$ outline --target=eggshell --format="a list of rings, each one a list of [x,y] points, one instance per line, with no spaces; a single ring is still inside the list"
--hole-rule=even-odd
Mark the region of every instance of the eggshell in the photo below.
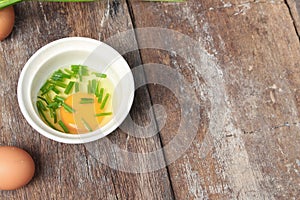
[[[0,41],[4,40],[5,38],[9,36],[9,35],[12,31],[14,24],[15,19],[15,15],[13,6],[10,6],[0,10]]]
[[[35,170],[35,165],[33,160],[31,156],[25,151],[19,148],[10,146],[3,146],[1,147],[0,148],[0,190],[14,190],[19,188],[27,184],[32,178],[34,174]]]

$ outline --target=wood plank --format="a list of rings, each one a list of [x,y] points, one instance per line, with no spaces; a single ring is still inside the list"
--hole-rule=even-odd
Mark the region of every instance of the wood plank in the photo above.
[[[99,150],[102,157],[105,152],[111,153],[109,148],[104,151],[103,146],[91,153],[93,147],[99,147],[97,142],[95,146],[81,145],[69,145],[57,143],[42,136],[32,129],[22,116],[17,106],[16,88],[19,75],[26,61],[37,49],[50,42],[57,39],[70,36],[84,36],[104,40],[118,33],[133,28],[125,1],[103,1],[92,3],[49,3],[27,2],[16,5],[16,24],[12,35],[0,44],[0,92],[1,96],[0,103],[0,109],[1,145],[14,145],[25,149],[32,155],[37,165],[36,174],[32,182],[27,186],[16,191],[0,191],[1,199],[145,199],[150,197],[154,199],[172,199],[172,194],[166,168],[150,173],[137,174],[124,172],[112,169],[101,163],[98,156]],[[107,138],[122,149],[137,152],[146,152],[160,148],[160,141],[158,137],[147,139],[137,139],[130,137],[124,132],[119,129]],[[142,126],[146,126],[149,119],[148,110],[151,105],[147,87],[137,90],[135,101],[131,113],[132,118]],[[128,62],[133,67],[141,63],[138,52],[133,52],[125,55]],[[124,41],[114,41],[115,49],[121,48]],[[141,161],[140,168],[142,169],[148,165],[147,161]],[[105,157],[115,159],[114,162],[121,161],[109,154]]]
[[[201,123],[198,129],[198,133],[189,148],[182,157],[168,166],[176,199],[291,199],[299,197],[299,149],[295,148],[300,144],[298,121],[299,123],[299,106],[298,89],[300,85],[298,71],[300,60],[300,49],[299,40],[288,6],[282,1],[249,2],[243,1],[196,1],[191,0],[184,3],[150,3],[146,4],[131,0],[131,7],[137,28],[154,27],[168,28],[184,34],[199,42],[200,46],[198,55],[192,50],[189,58],[182,58],[174,52],[155,49],[142,49],[142,59],[144,63],[158,63],[163,64],[179,71],[193,87],[198,96],[198,103],[205,105],[200,109]],[[168,115],[167,123],[164,127],[160,127],[163,144],[167,145],[177,133],[180,110],[177,97],[164,87],[149,85],[152,102],[163,105]],[[141,47],[154,43],[160,47],[173,40],[160,36],[148,34],[148,41],[144,40],[145,36],[137,33],[138,42]],[[213,116],[213,103],[218,100],[211,97],[210,93],[215,94],[216,88],[222,88],[224,82],[223,107],[217,107],[221,112]],[[216,82],[215,86],[211,85],[209,78],[200,71],[204,68],[218,69],[221,82]],[[216,117],[224,121],[219,123],[220,132],[209,132],[211,123]],[[155,74],[154,69],[146,68],[146,79],[152,79]],[[196,58],[205,59],[209,65],[193,65]],[[208,153],[203,157],[203,141],[208,142]],[[171,159],[170,155],[166,154],[166,160]],[[183,40],[179,33],[178,42]],[[191,49],[188,42],[185,49]],[[157,117],[160,114],[154,109]],[[204,140],[210,136],[212,140]]]

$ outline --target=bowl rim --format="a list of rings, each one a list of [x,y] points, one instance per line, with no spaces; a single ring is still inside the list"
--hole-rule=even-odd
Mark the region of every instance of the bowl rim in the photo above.
[[[17,94],[18,104],[20,108],[21,112],[28,123],[39,133],[43,135],[48,138],[58,142],[70,144],[79,144],[91,142],[102,138],[113,132],[117,128],[118,128],[125,119],[129,112],[132,106],[134,98],[134,80],[133,75],[130,68],[128,64],[121,54],[118,53],[115,49],[108,45],[98,40],[90,38],[84,37],[66,37],[51,42],[45,45],[36,51],[28,60],[24,66],[20,74],[18,82],[17,90]],[[107,123],[111,125],[109,127],[105,125],[105,126],[98,129],[92,132],[81,134],[68,134],[57,131],[53,129],[47,125],[38,117],[39,120],[37,122],[30,116],[37,114],[33,108],[33,101],[31,98],[31,84],[29,89],[24,89],[25,85],[25,81],[34,80],[35,74],[31,74],[30,78],[28,79],[27,74],[30,69],[35,67],[34,62],[45,54],[49,49],[62,48],[63,44],[69,42],[80,42],[89,43],[90,46],[89,53],[92,53],[94,49],[100,46],[100,45],[104,47],[104,49],[111,51],[116,54],[122,63],[125,71],[129,77],[128,87],[131,95],[128,95],[127,108],[121,110],[124,111],[118,116],[117,120],[111,119],[109,123]],[[46,62],[37,67],[36,72],[37,73]],[[67,47],[66,51],[61,50],[60,53],[67,52],[71,50],[76,50],[78,49],[68,49]],[[49,59],[54,56],[54,54],[45,57],[45,59]],[[28,108],[27,104],[31,103],[31,109]],[[80,46],[78,50],[82,50]]]

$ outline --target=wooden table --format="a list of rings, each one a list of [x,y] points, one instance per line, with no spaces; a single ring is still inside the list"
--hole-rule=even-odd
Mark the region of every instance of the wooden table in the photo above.
[[[34,158],[36,165],[36,174],[31,183],[25,187],[15,191],[0,191],[0,199],[185,199],[299,199],[300,195],[300,55],[300,23],[295,1],[291,0],[189,0],[183,3],[170,3],[115,0],[103,0],[95,3],[49,3],[27,2],[16,5],[16,23],[12,35],[0,44],[0,109],[1,145],[14,145],[27,150]],[[142,64],[157,63],[177,72],[193,90],[186,91],[185,95],[193,97],[198,109],[190,111],[181,110],[180,100],[173,91],[158,84],[149,84],[136,90],[134,104],[130,114],[133,120],[139,126],[141,137],[150,130],[140,128],[152,124],[157,133],[151,137],[141,138],[119,129],[107,137],[111,143],[128,152],[145,153],[157,150],[169,144],[177,135],[182,114],[187,112],[191,115],[182,120],[196,122],[194,126],[186,127],[181,131],[183,144],[187,135],[196,130],[196,135],[186,147],[175,146],[181,153],[178,159],[172,160],[176,156],[164,151],[154,160],[141,159],[139,163],[131,162],[130,157],[116,158],[100,148],[98,153],[111,158],[115,164],[110,167],[98,159],[87,145],[71,145],[59,143],[46,138],[33,130],[23,117],[18,106],[16,91],[18,78],[24,65],[31,55],[41,47],[54,40],[70,36],[83,36],[105,41],[121,52],[133,41],[141,47],[123,55],[133,69]],[[156,73],[155,67],[148,65],[134,79],[145,80],[164,80],[177,86],[174,77]],[[115,41],[111,38],[127,30],[127,36]],[[187,38],[199,51],[192,50],[191,43],[183,43]],[[170,40],[176,46],[175,50],[168,47]],[[177,47],[186,50],[184,54],[177,53]],[[148,166],[153,166],[153,162],[160,168],[151,170]],[[147,35],[147,30],[161,30]],[[151,44],[160,45],[161,49],[152,47]],[[125,161],[125,168],[117,164]],[[164,116],[165,124],[158,123]],[[127,169],[142,173],[129,173]],[[162,29],[148,29],[153,26]]]

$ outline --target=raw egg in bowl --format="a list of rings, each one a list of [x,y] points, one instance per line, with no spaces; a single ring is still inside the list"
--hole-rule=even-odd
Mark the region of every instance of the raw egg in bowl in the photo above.
[[[48,44],[40,49],[28,60],[23,69],[19,79],[17,92],[18,100],[21,111],[25,118],[32,127],[41,134],[53,140],[64,143],[76,144],[94,141],[104,137],[115,130],[124,120],[128,114],[132,105],[134,96],[134,80],[130,69],[126,61],[116,50],[104,43],[94,39],[79,37],[71,37],[57,40]]]

